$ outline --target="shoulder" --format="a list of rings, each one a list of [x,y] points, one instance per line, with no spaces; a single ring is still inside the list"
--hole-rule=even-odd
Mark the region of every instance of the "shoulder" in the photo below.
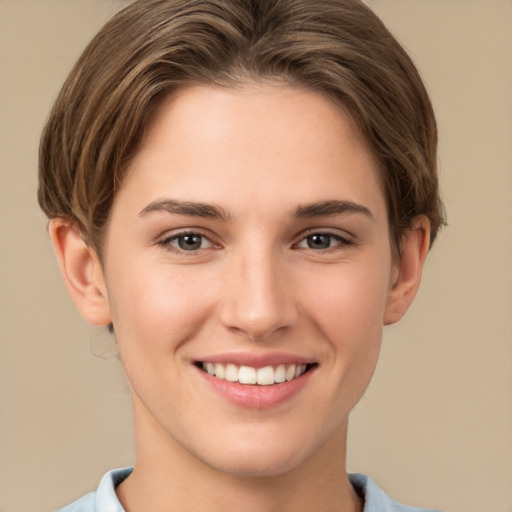
[[[103,476],[96,491],[87,494],[81,498],[56,512],[124,512],[115,492],[115,487],[125,479],[131,472],[134,468],[123,468],[110,471]]]
[[[432,510],[407,506],[399,503],[395,501],[391,498],[381,489],[377,485],[370,477],[360,474],[349,474],[349,478],[352,485],[358,494],[363,498],[365,503],[363,512],[441,512]]]

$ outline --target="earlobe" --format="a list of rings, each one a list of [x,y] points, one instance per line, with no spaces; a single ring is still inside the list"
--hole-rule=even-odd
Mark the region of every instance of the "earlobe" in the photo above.
[[[427,217],[421,215],[414,219],[411,227],[405,235],[402,241],[401,246],[400,256],[393,271],[386,306],[384,318],[384,325],[392,324],[399,321],[412,303],[420,284],[423,266],[428,252],[430,241],[430,223]]]
[[[50,220],[49,229],[50,236],[65,284],[82,317],[88,322],[95,325],[109,325],[112,321],[103,271],[98,257],[95,251],[85,243],[76,226],[65,219],[58,218]]]

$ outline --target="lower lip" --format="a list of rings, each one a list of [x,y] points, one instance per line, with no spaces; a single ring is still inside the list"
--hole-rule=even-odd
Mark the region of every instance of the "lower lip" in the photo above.
[[[197,368],[197,370],[211,388],[218,394],[230,402],[238,406],[250,409],[267,409],[278,406],[291,399],[301,391],[307,383],[314,372],[315,366],[299,377],[287,382],[279,383],[271,385],[246,385],[217,378]]]

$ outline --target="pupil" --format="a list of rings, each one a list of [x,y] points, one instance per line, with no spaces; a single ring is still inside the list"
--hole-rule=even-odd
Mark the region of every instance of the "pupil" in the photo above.
[[[330,235],[315,234],[308,237],[308,246],[313,249],[326,249],[330,247]]]
[[[201,248],[201,236],[192,234],[190,235],[184,235],[179,238],[178,243],[181,249],[188,250],[193,250]]]

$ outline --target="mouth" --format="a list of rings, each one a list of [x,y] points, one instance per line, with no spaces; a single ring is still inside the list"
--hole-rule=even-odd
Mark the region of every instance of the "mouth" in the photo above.
[[[250,366],[231,364],[233,363],[218,363],[198,361],[194,363],[198,368],[216,379],[252,386],[270,386],[292,381],[300,377],[314,368],[318,364],[314,363],[306,364],[300,363],[288,364],[270,365],[258,368]]]

